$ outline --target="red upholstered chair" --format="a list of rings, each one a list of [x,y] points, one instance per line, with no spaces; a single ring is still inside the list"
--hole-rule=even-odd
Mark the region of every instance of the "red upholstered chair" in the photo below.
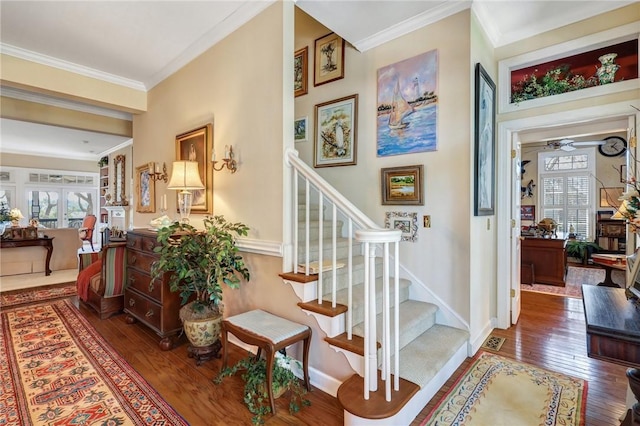
[[[121,311],[124,306],[124,294],[126,259],[126,242],[111,242],[103,247],[99,254],[80,254],[80,271],[77,281],[79,298],[93,308],[99,315],[101,319],[105,319]]]
[[[79,238],[84,242],[89,240],[92,251],[94,251],[93,242],[92,243],[93,238],[93,234],[95,226],[97,219],[95,215],[90,214],[85,216],[83,220],[82,226],[78,230],[79,234]],[[82,249],[84,252],[84,245]]]

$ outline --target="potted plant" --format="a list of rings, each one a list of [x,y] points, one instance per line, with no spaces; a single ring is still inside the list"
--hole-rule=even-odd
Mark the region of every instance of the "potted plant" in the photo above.
[[[249,356],[240,360],[236,364],[221,371],[214,380],[215,384],[220,384],[224,378],[234,375],[239,371],[243,371],[241,378],[245,381],[244,392],[244,401],[250,412],[255,415],[252,419],[252,424],[264,424],[264,418],[271,410],[268,393],[266,387],[266,360],[249,354]],[[287,356],[277,355],[272,378],[273,396],[277,398],[290,389],[291,397],[289,404],[289,410],[291,414],[298,412],[302,407],[310,405],[310,401],[305,397],[307,391],[290,369],[292,362],[299,363]]]
[[[573,240],[569,240],[566,245],[566,254],[569,256],[580,260],[582,264],[587,264],[589,257],[591,253],[596,252],[602,249],[599,245],[594,242],[583,241]]]
[[[238,251],[235,237],[247,235],[249,229],[245,224],[228,222],[224,216],[205,216],[203,230],[199,230],[189,224],[178,222],[158,230],[157,242],[162,243],[153,250],[159,254],[159,258],[151,267],[152,282],[169,273],[168,281],[171,291],[180,293],[182,307],[179,312],[185,333],[191,344],[189,355],[203,356],[217,353],[220,347],[219,338],[222,315],[221,304],[223,296],[223,283],[231,288],[239,288],[242,279],[249,281],[250,273]]]

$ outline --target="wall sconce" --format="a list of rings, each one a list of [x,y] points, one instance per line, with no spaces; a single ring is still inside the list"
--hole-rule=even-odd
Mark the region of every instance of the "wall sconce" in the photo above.
[[[163,162],[162,167],[162,172],[159,164],[154,162],[149,162],[149,174],[150,178],[154,181],[161,180],[167,183],[168,179],[168,175],[167,172],[166,163]]]
[[[225,155],[219,168],[216,168],[216,163],[220,162],[216,160],[215,151],[213,152],[211,160],[213,164],[213,169],[216,171],[221,171],[226,167],[230,170],[232,174],[236,172],[237,168],[237,164],[234,158],[233,150],[231,145],[225,145]]]

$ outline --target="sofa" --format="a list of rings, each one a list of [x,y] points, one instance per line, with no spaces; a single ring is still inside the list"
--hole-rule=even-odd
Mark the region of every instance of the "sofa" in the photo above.
[[[46,249],[43,247],[19,247],[13,248],[3,249],[0,258],[0,276],[45,272]],[[82,247],[82,242],[79,238],[77,228],[59,228],[55,229],[40,229],[46,236],[54,238],[52,242],[53,246],[53,250],[50,262],[50,267],[52,271],[78,268],[78,249]]]

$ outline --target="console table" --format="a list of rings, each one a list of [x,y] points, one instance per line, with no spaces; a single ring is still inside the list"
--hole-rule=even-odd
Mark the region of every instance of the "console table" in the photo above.
[[[12,248],[21,247],[40,246],[45,247],[47,251],[45,265],[45,275],[48,276],[51,274],[50,263],[51,256],[53,251],[53,244],[52,242],[53,238],[45,237],[43,238],[30,239],[14,240],[4,240],[0,239],[0,249]]]
[[[590,285],[582,285],[583,304],[586,322],[587,346],[587,356],[636,367],[640,366],[640,311],[633,301],[627,300],[625,289]]]

